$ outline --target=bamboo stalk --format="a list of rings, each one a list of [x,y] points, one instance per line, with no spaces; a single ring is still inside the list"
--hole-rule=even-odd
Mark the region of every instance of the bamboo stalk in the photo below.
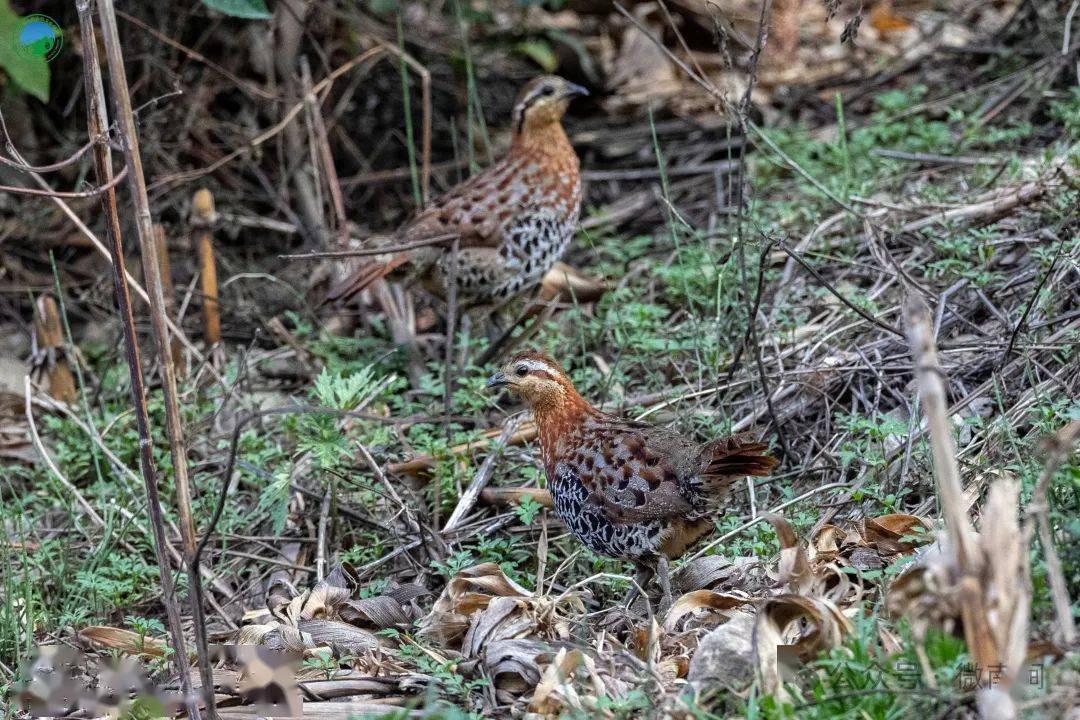
[[[107,229],[117,304],[124,330],[125,346],[137,427],[140,439],[140,467],[147,496],[147,504],[162,588],[162,599],[175,652],[173,657],[190,720],[200,720],[200,713],[193,699],[186,645],[169,562],[158,484],[141,363],[141,355],[135,328],[123,248],[116,194],[114,188],[100,195]],[[84,80],[87,102],[87,119],[90,137],[101,137],[109,125],[105,107],[105,96],[89,0],[76,0],[84,52]],[[107,143],[94,145],[94,163],[99,184],[107,184],[112,178],[111,151]]]
[[[202,298],[202,312],[204,328],[204,339],[209,347],[221,342],[220,313],[216,267],[212,237],[212,226],[215,219],[215,208],[213,196],[208,189],[201,188],[193,195],[191,223],[193,228],[192,238],[199,266]]]
[[[956,558],[956,588],[966,645],[978,670],[980,687],[989,679],[990,668],[1009,665],[1005,647],[1000,647],[989,621],[984,590],[988,583],[986,576],[986,563],[993,560],[984,556],[967,513],[951,427],[949,421],[945,373],[939,361],[930,310],[927,304],[914,288],[906,286],[903,304],[904,322],[911,351],[919,398],[927,421],[937,492],[949,539],[949,546]],[[1003,686],[1012,682],[1006,671]],[[999,717],[1015,717],[1013,712],[1003,713]],[[992,530],[984,528],[984,536]]]
[[[216,719],[212,670],[210,665],[202,598],[201,576],[198,564],[191,562],[196,546],[185,442],[181,421],[174,365],[172,361],[160,270],[153,234],[152,220],[116,18],[113,0],[98,0],[99,18],[108,65],[112,98],[115,106],[116,135],[121,145],[129,175],[128,182],[135,211],[135,220],[146,287],[150,296],[151,322],[161,368],[167,433],[176,489],[179,523],[183,545],[194,631],[204,700],[207,714],[212,720]],[[164,545],[163,527],[159,516],[154,524]],[[86,45],[88,54],[96,53],[91,34]],[[148,433],[141,444],[145,453],[150,453]],[[192,705],[188,711],[197,718],[198,710]],[[87,16],[87,29],[93,29]],[[156,505],[156,496],[150,504]]]
[[[65,349],[63,332],[56,300],[50,295],[43,295],[38,298],[34,318],[34,330],[38,348],[45,353],[45,369],[49,384],[48,391],[52,398],[69,404],[75,402],[77,395],[74,376],[68,364]]]
[[[170,262],[165,231],[162,225],[154,223],[154,239],[158,258],[159,270],[162,281],[166,315],[171,319],[176,319],[176,297],[171,274]],[[182,362],[182,345],[178,337],[173,333],[170,343],[170,351],[178,376],[184,376],[184,370]]]

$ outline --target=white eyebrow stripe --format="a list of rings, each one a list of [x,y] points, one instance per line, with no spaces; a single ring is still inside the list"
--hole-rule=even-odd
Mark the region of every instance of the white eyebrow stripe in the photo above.
[[[544,370],[549,372],[553,372],[553,368],[545,362],[534,359],[526,359],[520,362],[525,365],[530,370]]]

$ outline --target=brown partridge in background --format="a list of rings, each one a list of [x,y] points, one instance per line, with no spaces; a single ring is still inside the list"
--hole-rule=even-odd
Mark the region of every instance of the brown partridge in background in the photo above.
[[[529,350],[518,354],[488,381],[488,388],[506,387],[531,405],[539,433],[541,455],[555,512],[581,542],[598,554],[630,560],[638,567],[638,585],[643,587],[654,574],[658,574],[665,608],[671,605],[668,561],[677,558],[714,528],[712,517],[724,512],[724,499],[730,486],[741,477],[767,475],[778,462],[765,454],[766,446],[752,439],[735,437],[699,443],[669,430],[603,413],[583,399],[554,358]]]
[[[565,251],[577,227],[581,201],[579,160],[560,123],[572,97],[589,94],[584,88],[552,75],[531,80],[520,92],[513,110],[513,137],[507,156],[485,171],[441,195],[414,216],[391,237],[375,240],[374,248],[384,245],[391,251],[402,246],[429,244],[398,252],[378,262],[365,262],[327,295],[330,301],[346,300],[380,278],[390,276],[421,282],[434,295],[445,298],[451,274],[452,240],[458,238],[455,276],[459,302],[466,307],[499,303],[534,288]]]

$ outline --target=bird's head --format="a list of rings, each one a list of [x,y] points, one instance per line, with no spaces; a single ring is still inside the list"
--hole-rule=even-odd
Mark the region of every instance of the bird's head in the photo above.
[[[586,96],[590,93],[583,87],[570,82],[558,76],[548,75],[536,78],[525,85],[519,93],[513,111],[513,124],[515,135],[536,131],[560,122],[571,100],[577,96]]]
[[[533,351],[524,351],[515,355],[487,381],[487,388],[492,389],[505,387],[512,393],[521,397],[536,409],[551,409],[580,398],[572,383],[556,360],[544,353]]]

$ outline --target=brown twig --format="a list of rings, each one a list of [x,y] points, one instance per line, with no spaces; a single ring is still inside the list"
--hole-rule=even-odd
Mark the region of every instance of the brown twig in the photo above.
[[[448,234],[413,242],[376,248],[326,252],[315,252],[278,255],[282,259],[294,260],[305,259],[320,259],[324,258],[333,259],[356,257],[366,257],[404,252],[419,248],[437,245],[441,245],[458,238],[458,234]]]
[[[457,505],[448,519],[441,531],[444,535],[453,531],[458,528],[474,505],[493,474],[496,459],[500,456],[498,450],[505,447],[510,438],[514,436],[523,419],[519,417],[509,420],[496,442],[494,450],[488,454],[475,474],[471,483],[461,495]]]
[[[63,199],[50,192],[46,194],[89,241],[98,252],[112,265],[114,261],[110,248],[105,245],[71,208]],[[40,175],[29,170],[30,166],[14,147],[0,111],[0,128],[6,149],[20,164],[20,168],[27,171],[43,190],[49,190],[48,185]],[[170,330],[197,361],[203,361],[204,357],[197,347],[189,340],[183,330],[170,319],[167,324]],[[129,287],[142,302],[149,304],[149,296],[139,282],[125,268],[124,276]],[[221,380],[215,369],[210,368],[216,379]]]
[[[135,221],[144,275],[150,295],[151,322],[162,376],[166,426],[177,498],[177,511],[184,550],[195,637],[206,712],[212,720],[216,717],[213,692],[213,682],[202,602],[201,574],[197,563],[192,563],[196,539],[191,511],[192,501],[188,478],[187,455],[180,413],[175,373],[171,353],[159,263],[157,259],[151,215],[126,74],[113,0],[99,0],[98,4],[103,43],[108,60],[108,67],[118,138],[124,154],[135,213]],[[155,481],[152,485],[155,497],[150,500],[151,510],[157,516],[153,523],[155,533],[164,545],[164,530],[161,520]],[[146,454],[151,451],[148,418],[144,419],[141,447]],[[132,373],[142,376],[138,362],[132,364]],[[92,135],[100,134],[102,128],[94,128]],[[88,44],[94,44],[93,35],[88,35]],[[114,239],[120,239],[117,226]],[[135,341],[133,327],[130,340]],[[116,208],[114,201],[111,209],[115,214]],[[199,712],[192,708],[193,718]],[[136,402],[146,402],[144,396]],[[87,30],[90,22],[87,12]]]
[[[318,151],[318,158],[322,171],[321,176],[330,195],[334,216],[338,248],[345,248],[348,244],[348,228],[341,186],[334,162],[326,126],[322,116],[322,108],[319,99],[312,90],[310,66],[306,56],[300,58],[301,72],[301,81],[305,99],[308,103],[307,112],[308,118]]]
[[[897,328],[876,318],[860,308],[849,300],[830,283],[796,251],[788,246],[784,240],[778,238],[776,242],[779,247],[812,275],[835,297],[861,317],[896,336],[903,337],[904,333]]]
[[[251,140],[214,162],[202,168],[173,174],[160,179],[151,185],[153,189],[178,183],[191,181],[212,173],[276,136],[286,128],[305,107],[305,102],[302,98],[299,102],[294,103],[281,119],[271,127],[255,136]],[[334,81],[355,67],[385,52],[387,47],[381,45],[368,50],[338,67],[313,87],[312,91],[317,94],[330,87]]]
[[[106,140],[104,136],[100,137],[92,138],[72,155],[65,159],[51,164],[40,166],[31,166],[0,156],[0,164],[10,167],[22,172],[41,173],[47,173],[56,171],[73,164],[79,160],[95,145]]]
[[[112,190],[123,180],[127,177],[128,169],[125,165],[120,172],[107,183],[92,190],[84,191],[60,191],[48,189],[38,189],[10,186],[0,186],[0,192],[5,192],[16,194],[69,199],[78,199],[98,197]],[[24,170],[27,168],[19,168]]]
[[[127,13],[118,10],[116,14],[127,22],[131,23],[158,40],[178,50],[197,62],[201,63],[226,78],[242,91],[250,95],[255,95],[267,100],[277,101],[282,100],[278,95],[267,91],[252,82],[242,79],[198,52],[176,41],[135,17]]]
[[[939,362],[929,307],[919,294],[909,290],[904,296],[904,318],[918,386],[919,398],[926,416],[935,472],[943,515],[949,527],[949,533],[964,568],[974,561],[973,528],[965,510],[956,452],[948,417],[944,372]]]
[[[997,364],[999,368],[1005,364],[1012,353],[1016,340],[1026,322],[1031,311],[1037,302],[1040,294],[1053,272],[1061,256],[1067,234],[1063,234],[1058,243],[1057,250],[1050,265],[1034,289],[1028,302],[1025,306],[1020,318],[1010,333],[1009,339],[1005,349]]]
[[[176,665],[190,720],[200,720],[200,712],[192,696],[192,687],[179,608],[176,601],[171,569],[167,556],[163,514],[161,507],[141,362],[141,355],[128,288],[117,201],[115,190],[110,189],[101,195],[112,255],[114,285],[123,327],[136,422],[140,440],[140,465],[147,496],[148,509],[162,588],[162,601],[164,605],[175,652],[173,658]],[[84,51],[84,80],[87,103],[88,130],[92,138],[100,136],[108,125],[103,84],[89,0],[76,0]],[[112,179],[111,152],[107,144],[95,144],[94,149],[95,168],[99,181],[107,185]],[[120,52],[110,0],[102,0],[102,22],[107,48],[111,45],[115,54]],[[123,77],[122,57],[113,57],[118,64],[111,70]],[[122,129],[122,137],[127,141],[130,137],[130,125]],[[125,86],[118,101],[128,100]],[[109,15],[113,23],[110,29],[109,24],[104,15]],[[160,299],[160,284],[157,288]]]

